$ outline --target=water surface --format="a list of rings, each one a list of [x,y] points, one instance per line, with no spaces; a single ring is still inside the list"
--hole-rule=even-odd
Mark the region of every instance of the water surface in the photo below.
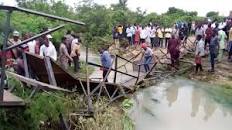
[[[212,95],[212,90],[210,85],[203,83],[198,83],[183,79],[175,79],[171,80],[165,81],[157,85],[141,91],[136,94],[135,99],[135,103],[134,107],[130,110],[130,114],[131,118],[135,121],[136,130],[232,130],[232,108],[230,102],[227,103],[225,99],[216,98],[220,100],[216,101],[214,97],[216,96],[220,96],[220,94]],[[218,92],[213,92],[214,94]],[[219,102],[221,100],[224,102]]]

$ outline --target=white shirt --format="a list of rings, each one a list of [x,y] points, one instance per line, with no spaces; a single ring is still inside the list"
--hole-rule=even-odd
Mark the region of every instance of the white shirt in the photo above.
[[[35,54],[35,50],[36,42],[34,39],[33,41],[31,41],[27,43],[29,50],[29,52]]]
[[[197,43],[196,48],[196,52],[195,53],[197,56],[199,52],[200,54],[198,55],[203,56],[205,55],[204,47],[204,43],[205,44],[203,40],[201,40]]]
[[[148,57],[153,56],[153,52],[151,48],[147,47],[147,48],[144,54],[144,57]]]
[[[129,27],[126,29],[127,37],[132,37],[133,33],[133,31],[131,27],[129,29]]]
[[[156,29],[154,27],[152,30],[151,28],[150,37],[153,38],[156,36]]]
[[[151,27],[147,26],[145,29],[147,34],[146,34],[148,38],[150,37],[151,33]]]
[[[141,40],[142,39],[146,39],[147,37],[147,31],[144,29],[142,29],[140,35]]]
[[[57,59],[57,52],[54,46],[50,40],[49,42],[49,46],[47,47],[44,45],[43,44],[40,48],[40,56],[48,56],[54,60],[56,61]]]

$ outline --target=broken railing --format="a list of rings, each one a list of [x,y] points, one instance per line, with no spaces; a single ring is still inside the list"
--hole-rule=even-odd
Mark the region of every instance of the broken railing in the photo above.
[[[0,5],[0,10],[5,12],[6,16],[6,19],[3,30],[3,45],[1,61],[1,75],[0,94],[0,105],[3,106],[7,106],[7,102],[4,102],[4,100],[8,97],[4,97],[4,92],[6,75],[6,52],[34,40],[42,36],[49,34],[58,30],[64,27],[64,24],[56,27],[48,31],[43,32],[21,42],[21,43],[7,47],[8,39],[11,32],[10,22],[11,18],[11,15],[13,11],[23,12],[29,14],[31,14],[44,17],[51,19],[57,20],[78,25],[85,25],[85,23],[79,21],[73,20],[70,19],[57,16],[44,13],[32,10],[19,7],[10,6],[6,6]],[[16,106],[18,105],[16,104],[15,104]]]

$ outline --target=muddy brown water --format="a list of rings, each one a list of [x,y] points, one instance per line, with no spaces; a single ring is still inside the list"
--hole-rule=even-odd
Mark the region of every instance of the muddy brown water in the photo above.
[[[136,93],[134,100],[134,107],[130,110],[129,115],[134,122],[136,130],[232,130],[232,104],[228,102],[222,97],[219,101],[214,99],[214,96],[218,96],[216,91],[212,93],[211,86],[205,83],[193,82],[189,80],[183,79],[174,79],[170,80],[167,80],[155,86],[150,87],[146,89]],[[211,95],[214,93],[215,95]]]

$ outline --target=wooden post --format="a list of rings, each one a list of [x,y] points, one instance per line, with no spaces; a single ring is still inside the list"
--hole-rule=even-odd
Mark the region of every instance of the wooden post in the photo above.
[[[27,58],[25,53],[22,53],[24,63],[24,67],[25,75],[28,79],[30,76],[29,75],[29,71],[28,67]]]
[[[141,65],[139,65],[138,75],[137,79],[135,83],[135,86],[137,84],[139,80],[140,74]]]
[[[49,82],[51,85],[57,86],[57,84],[54,74],[53,69],[51,63],[50,59],[51,61],[50,57],[45,56],[44,59],[47,72],[48,76]]]
[[[64,118],[62,113],[60,113],[59,116],[60,121],[61,125],[60,123],[61,127],[61,129],[64,130],[70,130],[67,122],[66,123],[66,119]]]
[[[152,67],[148,73],[146,74],[144,78],[148,78],[148,77],[153,70],[157,64],[159,62],[156,62]]]
[[[116,83],[117,73],[117,62],[118,58],[116,54],[115,61],[115,70],[116,70],[114,74],[114,83]]]
[[[6,57],[6,53],[5,49],[7,48],[7,43],[10,31],[10,18],[12,11],[7,11],[6,14],[6,20],[5,24],[4,33],[5,37],[3,39],[3,47],[2,54],[3,54],[1,58],[2,59],[1,62],[1,82],[0,86],[1,84],[0,89],[0,102],[3,102],[4,93],[5,81],[6,76],[5,71]]]
[[[88,107],[87,109],[89,110],[87,111],[92,113],[94,110],[91,97],[90,96],[90,85],[88,71],[88,44],[87,42],[86,49],[86,73],[87,87],[87,93]]]

